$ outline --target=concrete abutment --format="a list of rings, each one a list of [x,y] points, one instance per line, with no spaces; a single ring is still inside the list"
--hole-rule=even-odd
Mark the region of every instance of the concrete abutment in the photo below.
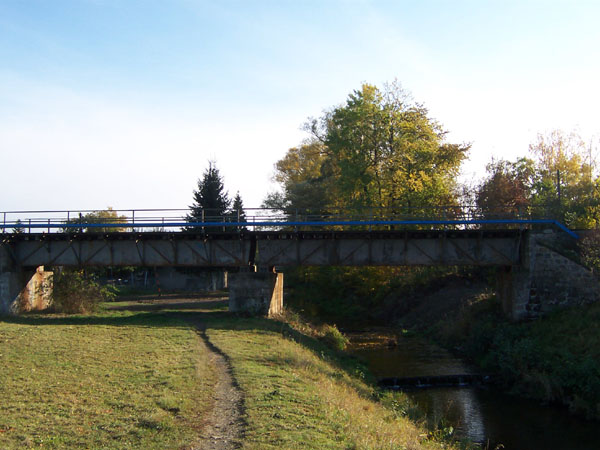
[[[282,312],[283,306],[283,274],[270,272],[239,272],[239,273],[229,273],[229,311],[234,312],[243,313],[255,316],[262,316],[271,317]]]
[[[45,271],[43,266],[39,266],[35,270],[22,268],[16,265],[13,261],[6,247],[0,245],[0,314],[15,314],[35,310],[42,310],[47,308],[51,302],[52,288],[52,272]]]
[[[517,265],[499,267],[497,273],[497,292],[502,304],[503,312],[513,320],[533,319],[559,308],[582,305],[597,302],[600,298],[600,284],[592,272],[577,262],[561,254],[559,239],[555,233],[543,233],[535,235],[528,233],[524,237],[521,248],[521,264]]]

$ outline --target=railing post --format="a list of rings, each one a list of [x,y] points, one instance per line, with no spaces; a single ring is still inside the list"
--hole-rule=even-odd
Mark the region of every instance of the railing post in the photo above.
[[[135,210],[132,210],[132,231],[135,232]]]
[[[522,219],[522,215],[521,206],[518,206],[517,211],[517,219],[520,220]],[[522,230],[525,228],[523,223],[520,223],[519,225],[519,229]]]
[[[294,220],[297,224],[298,220],[299,222],[298,217],[298,208],[295,209],[295,215]],[[298,225],[295,225],[295,230],[297,233],[299,229]]]
[[[442,217],[444,222],[448,222],[447,221],[447,208],[448,207],[444,206],[442,208]],[[450,227],[445,223],[443,227],[445,231],[446,230]]]
[[[29,226],[28,228],[28,232],[30,235],[31,231],[31,219],[28,219]]]
[[[3,215],[3,233],[7,232],[6,231],[6,212],[4,212]]]
[[[50,233],[50,226],[51,220],[49,217],[48,222],[48,233]]]

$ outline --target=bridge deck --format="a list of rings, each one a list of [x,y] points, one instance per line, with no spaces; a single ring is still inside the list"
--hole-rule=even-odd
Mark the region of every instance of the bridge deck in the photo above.
[[[168,239],[186,240],[194,239],[229,240],[248,240],[259,239],[263,240],[282,239],[349,239],[376,238],[380,239],[415,238],[438,238],[442,237],[489,238],[512,237],[521,235],[525,229],[502,229],[455,230],[451,229],[421,230],[394,229],[390,230],[288,230],[254,231],[245,230],[235,231],[219,231],[215,230],[191,232],[153,231],[133,232],[129,231],[115,232],[99,232],[87,231],[83,232],[27,233],[6,233],[0,234],[2,242],[32,241],[94,240],[113,240]]]
[[[187,232],[122,232],[104,233],[82,232],[44,233],[2,233],[2,247],[6,249],[14,263],[23,266],[55,265],[74,266],[173,266],[242,267],[252,264],[267,266],[309,265],[373,266],[384,265],[514,265],[520,263],[521,245],[525,230],[512,229],[492,230],[312,230],[306,231],[282,230],[275,231]]]

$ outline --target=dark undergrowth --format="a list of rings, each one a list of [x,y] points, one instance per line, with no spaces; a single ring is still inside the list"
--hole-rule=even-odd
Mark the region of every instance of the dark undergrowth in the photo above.
[[[498,384],[505,390],[516,395],[532,398],[548,403],[555,403],[567,406],[572,413],[591,419],[600,420],[600,304],[576,307],[554,312],[533,322],[513,323],[507,320],[502,313],[499,302],[494,295],[482,295],[456,313],[453,317],[440,320],[428,327],[426,333],[444,346],[458,351],[472,360],[485,372],[493,374]]]
[[[488,272],[478,268],[442,267],[300,267],[289,269],[285,272],[286,280],[286,304],[310,320],[334,323],[345,328],[357,328],[372,325],[389,325],[392,318],[400,316],[417,303],[422,295],[437,291],[454,280],[474,277],[487,278]]]

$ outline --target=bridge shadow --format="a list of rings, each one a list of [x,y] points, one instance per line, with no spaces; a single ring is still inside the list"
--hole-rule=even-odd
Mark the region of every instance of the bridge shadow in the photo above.
[[[107,304],[105,307],[107,311],[166,311],[176,310],[181,311],[192,311],[205,312],[215,310],[226,310],[228,303],[226,299],[222,299],[200,302],[194,301],[173,299],[168,301],[161,302],[151,301],[123,302],[119,302],[112,304]]]
[[[281,320],[245,316],[227,311],[227,299],[201,298],[195,299],[175,297],[164,299],[142,299],[138,301],[119,302],[104,304],[102,310],[96,313],[87,315],[63,315],[48,313],[27,313],[19,315],[0,316],[0,324],[4,323],[35,326],[99,326],[172,327],[187,329],[194,327],[200,331],[211,330],[244,331],[263,333],[272,332],[294,341],[335,365],[339,369],[352,373],[358,370],[365,374],[369,374],[363,364],[355,357],[334,350],[321,341],[298,331],[287,323]],[[285,360],[279,362],[285,364]]]
[[[91,325],[169,327],[174,326],[185,327],[190,325],[181,324],[181,320],[209,320],[223,316],[236,317],[227,311],[227,299],[184,295],[186,296],[167,295],[163,298],[155,296],[140,296],[137,300],[130,296],[115,302],[102,303],[98,311],[90,314],[75,314],[71,315],[54,313],[48,311],[23,313],[18,315],[8,315],[0,316],[0,322],[27,325]]]

